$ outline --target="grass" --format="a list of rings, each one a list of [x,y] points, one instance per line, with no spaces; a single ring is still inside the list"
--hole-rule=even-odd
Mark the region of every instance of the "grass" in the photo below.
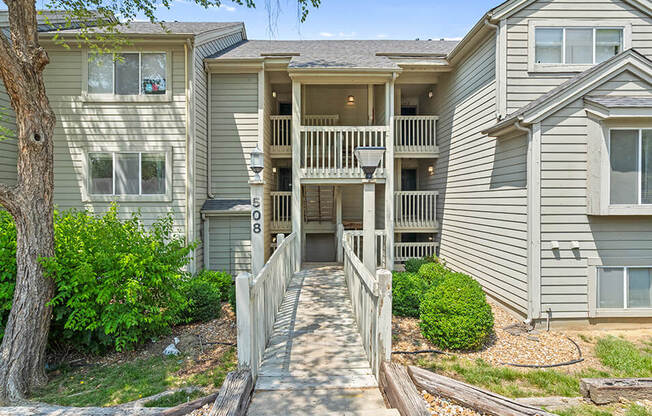
[[[85,367],[80,369],[63,370],[61,374],[50,380],[46,387],[35,392],[31,399],[37,401],[67,406],[109,406],[128,402],[160,393],[169,389],[188,386],[220,387],[227,373],[236,367],[235,348],[231,348],[221,358],[219,364],[203,372],[193,373],[186,371],[193,363],[176,357],[157,356],[145,359],[139,359],[120,364]]]
[[[642,348],[638,348],[632,343],[622,339],[610,336],[598,340],[595,349],[596,355],[604,365],[614,370],[614,375],[620,377],[648,377],[652,376],[652,354],[648,343]]]
[[[189,393],[183,391],[179,391],[172,394],[165,396],[159,398],[145,403],[143,407],[173,407],[179,404],[194,400],[205,395],[200,391],[196,391]]]
[[[624,412],[618,414],[624,414],[624,416],[652,416],[652,412],[644,407],[636,404],[632,404],[625,408],[620,404],[616,404],[612,405],[599,407],[590,405],[583,405],[571,407],[563,410],[556,411],[553,413],[563,416],[610,416],[614,414],[618,408],[623,408]]]

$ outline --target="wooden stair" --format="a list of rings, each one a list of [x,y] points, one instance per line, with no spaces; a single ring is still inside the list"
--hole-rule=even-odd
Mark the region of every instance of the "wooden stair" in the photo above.
[[[304,221],[309,222],[333,222],[334,218],[334,186],[309,185],[305,185],[303,192]]]

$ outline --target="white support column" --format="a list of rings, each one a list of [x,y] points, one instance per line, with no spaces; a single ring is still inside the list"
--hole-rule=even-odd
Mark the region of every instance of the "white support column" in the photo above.
[[[389,127],[389,131],[387,139],[385,156],[386,160],[385,207],[386,252],[385,254],[386,262],[386,268],[391,271],[394,266],[394,188],[395,190],[394,182],[395,178],[394,169],[394,102],[395,98],[394,93],[394,77],[393,79],[385,84],[386,101],[386,122]]]
[[[363,180],[363,263],[368,270],[374,275],[376,274],[376,247],[375,224],[375,182],[371,180]]]
[[[301,144],[301,140],[299,128],[301,124],[302,100],[301,83],[293,80],[292,85],[292,122],[291,126],[292,140],[292,208],[291,212],[292,220],[292,232],[296,234],[297,244],[301,251],[297,257],[295,268],[300,269],[303,256],[303,241],[301,195],[300,166]]]
[[[335,206],[336,220],[336,237],[337,241],[336,242],[337,252],[336,259],[338,263],[343,261],[342,256],[343,256],[342,249],[342,238],[343,236],[341,231],[342,221],[342,191],[340,186],[335,186],[334,191]]]
[[[251,368],[252,362],[252,353],[253,329],[250,302],[251,275],[246,272],[240,272],[236,278],[236,306],[237,312],[236,316],[237,320],[237,343],[238,365],[240,369]]]
[[[372,124],[373,126],[374,116],[374,85],[372,84],[368,84],[368,100],[367,98],[368,104],[368,119],[367,124],[371,126]]]
[[[264,203],[264,181],[261,179],[254,179],[249,182],[250,186],[252,211],[251,209],[251,266],[253,276],[257,276],[260,271],[263,267],[265,262],[265,252],[264,241],[265,231],[263,213],[265,208]]]

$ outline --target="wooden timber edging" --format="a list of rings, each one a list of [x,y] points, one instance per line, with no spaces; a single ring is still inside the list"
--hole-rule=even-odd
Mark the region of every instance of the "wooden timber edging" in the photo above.
[[[254,384],[252,375],[250,369],[245,369],[228,373],[223,383],[219,393],[209,413],[209,416],[245,416],[253,393]]]
[[[652,399],[652,378],[583,378],[580,382],[580,391],[583,396],[589,399],[594,403],[599,405],[617,402],[622,398],[633,401],[638,400],[648,400]]]
[[[380,370],[379,385],[391,407],[397,409],[402,416],[429,416],[431,415],[426,406],[426,402],[416,388],[405,366],[395,363],[387,362],[383,361]]]
[[[418,389],[427,391],[428,393],[445,397],[451,399],[461,405],[486,414],[497,416],[556,416],[551,413],[545,411],[539,408],[518,403],[512,400],[497,394],[417,367],[409,366],[407,371]]]

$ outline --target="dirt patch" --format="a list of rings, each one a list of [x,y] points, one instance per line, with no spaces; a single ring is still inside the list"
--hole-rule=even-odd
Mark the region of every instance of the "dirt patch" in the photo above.
[[[450,352],[458,356],[472,360],[480,359],[492,365],[500,365],[505,363],[547,365],[566,362],[579,358],[579,354],[573,340],[580,346],[585,361],[571,366],[575,370],[586,368],[602,369],[601,365],[593,353],[594,348],[588,337],[581,338],[577,332],[561,331],[555,330],[548,332],[544,330],[527,331],[522,322],[494,302],[489,302],[494,316],[494,332],[481,350],[474,352]],[[419,320],[415,318],[393,317],[393,351],[411,351],[431,349],[439,349],[424,338],[419,327]],[[393,359],[404,364],[413,362],[415,356],[394,354]],[[647,331],[648,338],[652,331]]]

